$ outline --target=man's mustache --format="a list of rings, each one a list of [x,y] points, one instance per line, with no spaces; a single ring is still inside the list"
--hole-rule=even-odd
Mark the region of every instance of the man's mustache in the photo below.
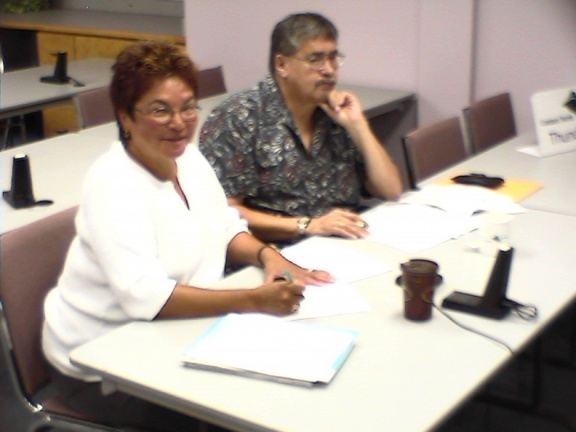
[[[323,79],[317,82],[317,86],[328,85],[332,85],[332,86],[336,85],[336,80],[334,79]]]

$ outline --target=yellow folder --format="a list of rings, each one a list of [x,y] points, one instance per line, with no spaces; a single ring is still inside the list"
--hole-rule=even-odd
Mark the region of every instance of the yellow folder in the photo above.
[[[515,202],[519,202],[525,199],[543,187],[543,183],[542,182],[530,179],[512,178],[504,178],[505,180],[504,184],[497,188],[493,189],[495,192],[511,197]],[[440,180],[436,184],[443,185],[457,184],[450,179],[463,173],[454,173]]]

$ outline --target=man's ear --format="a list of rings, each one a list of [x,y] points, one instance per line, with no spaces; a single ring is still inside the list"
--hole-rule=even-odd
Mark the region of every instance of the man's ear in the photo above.
[[[285,78],[287,74],[286,65],[287,67],[287,60],[285,55],[277,53],[274,58],[275,67],[276,73],[279,77]]]

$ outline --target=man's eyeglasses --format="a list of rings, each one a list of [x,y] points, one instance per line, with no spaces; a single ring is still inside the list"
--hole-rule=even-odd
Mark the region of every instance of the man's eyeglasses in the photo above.
[[[173,119],[175,114],[178,113],[184,122],[192,122],[197,120],[200,107],[195,104],[188,104],[183,106],[179,111],[166,106],[159,106],[144,110],[135,108],[135,110],[154,120],[156,123],[164,125],[170,123]]]
[[[317,71],[322,71],[325,67],[327,60],[333,69],[337,69],[343,65],[345,56],[342,52],[333,52],[331,53],[318,53],[312,54],[304,58],[293,56],[292,57],[298,60],[306,62],[312,70]]]

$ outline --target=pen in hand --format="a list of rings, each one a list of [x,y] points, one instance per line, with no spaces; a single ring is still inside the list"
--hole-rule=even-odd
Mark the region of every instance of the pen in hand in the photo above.
[[[300,301],[302,301],[303,297],[303,295],[301,294],[297,296],[297,298],[296,302],[292,304],[291,308],[291,312],[293,313],[297,311],[300,307]],[[284,279],[288,282],[293,284],[294,280],[293,276],[290,271],[286,270],[283,270],[282,273],[284,277]]]
[[[293,283],[294,281],[294,279],[291,273],[287,270],[283,270],[282,273],[284,277],[288,282]]]

